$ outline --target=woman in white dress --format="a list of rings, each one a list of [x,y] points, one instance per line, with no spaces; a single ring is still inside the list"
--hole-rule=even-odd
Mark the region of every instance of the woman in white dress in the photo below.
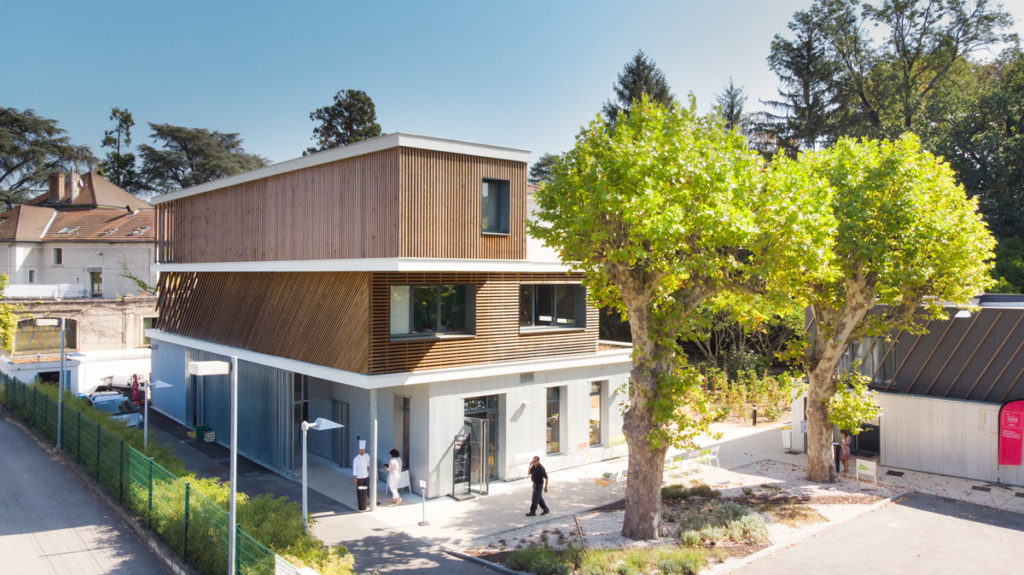
[[[402,470],[402,461],[399,453],[395,448],[390,451],[391,458],[388,465],[388,474],[387,483],[392,496],[392,504],[397,505],[401,504],[402,500],[398,493]]]

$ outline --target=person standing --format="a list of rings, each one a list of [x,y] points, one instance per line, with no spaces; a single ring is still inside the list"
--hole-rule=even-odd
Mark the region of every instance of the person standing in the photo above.
[[[360,440],[358,446],[359,451],[353,460],[352,466],[354,482],[356,486],[357,492],[358,509],[361,511],[368,509],[368,500],[370,457],[365,451],[366,444],[366,440]]]
[[[529,466],[529,472],[533,485],[532,497],[530,511],[525,515],[531,517],[536,515],[536,510],[538,506],[542,509],[541,515],[547,515],[550,511],[543,498],[542,493],[546,493],[548,489],[548,476],[545,469],[541,463],[539,456],[534,456]]]
[[[391,458],[387,467],[387,483],[392,496],[392,505],[399,505],[403,502],[399,494],[399,487],[402,471],[402,461],[398,450],[392,449],[390,453]]]
[[[842,438],[840,456],[843,467],[843,473],[849,473],[849,460],[851,456],[851,444],[852,438],[848,430],[841,430]]]

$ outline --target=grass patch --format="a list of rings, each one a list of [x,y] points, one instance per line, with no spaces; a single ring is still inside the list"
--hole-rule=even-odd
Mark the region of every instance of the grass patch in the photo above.
[[[762,543],[768,540],[768,530],[762,518],[745,507],[734,502],[717,500],[712,499],[698,505],[689,505],[682,508],[668,511],[667,521],[678,525],[677,536],[681,545],[709,545],[724,541],[739,543]]]
[[[677,575],[696,575],[707,563],[708,552],[704,549],[678,546],[635,550],[590,550],[584,551],[574,548],[562,550],[534,546],[515,551],[508,556],[505,565],[513,569],[541,575],[641,575],[654,574]]]
[[[798,504],[788,504],[776,505],[766,504],[759,511],[763,512],[776,522],[792,527],[797,527],[826,521],[825,517],[820,514],[809,506]]]

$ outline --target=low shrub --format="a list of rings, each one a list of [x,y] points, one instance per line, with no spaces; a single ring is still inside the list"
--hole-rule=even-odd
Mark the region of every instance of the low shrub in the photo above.
[[[688,488],[682,485],[677,484],[665,486],[661,490],[661,495],[663,499],[678,500],[683,500],[693,498],[716,499],[720,498],[721,492],[705,484],[700,484]]]
[[[763,518],[744,507],[732,501],[709,500],[706,504],[688,510],[678,517],[678,541],[684,545],[706,544],[726,540],[737,542],[760,542],[767,539],[768,531]]]

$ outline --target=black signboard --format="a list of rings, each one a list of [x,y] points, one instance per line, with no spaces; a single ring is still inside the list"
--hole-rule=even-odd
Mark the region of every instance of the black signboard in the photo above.
[[[453,482],[457,485],[461,483],[469,483],[471,479],[471,464],[470,433],[460,433],[455,436],[453,447]]]

